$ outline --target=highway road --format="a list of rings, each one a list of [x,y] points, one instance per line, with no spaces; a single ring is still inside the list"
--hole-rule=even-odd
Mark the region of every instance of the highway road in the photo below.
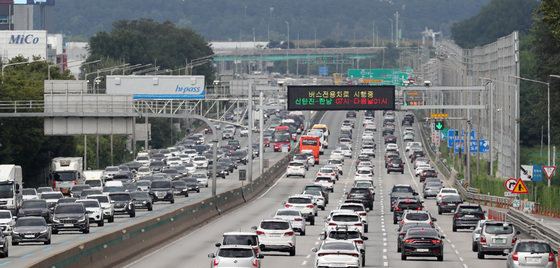
[[[189,198],[175,196],[175,204],[163,203],[155,203],[153,211],[149,211],[142,209],[138,210],[135,218],[131,218],[126,215],[115,216],[115,223],[106,223],[102,228],[92,223],[89,235],[76,232],[61,232],[57,235],[53,235],[51,245],[35,244],[21,244],[17,246],[9,246],[9,258],[0,259],[0,267],[26,267],[35,262],[46,257],[65,250],[84,242],[110,232],[128,227],[141,221],[148,220],[166,212],[171,209],[197,202],[211,196],[211,192],[212,185],[211,179],[209,183],[209,188],[201,188],[201,193],[189,193]],[[225,179],[217,178],[217,194],[242,186],[238,179],[238,170],[248,168],[244,165],[240,165],[238,169],[232,174],[228,175]],[[280,152],[274,153],[271,148],[265,149],[265,159],[269,159],[270,165],[282,158],[285,154]],[[253,160],[253,179],[260,175],[258,157]],[[239,137],[239,130],[236,137],[240,142],[242,147],[247,145],[247,137]],[[210,142],[211,136],[205,134],[205,140]],[[222,142],[219,138],[220,144],[227,143],[227,140]],[[218,133],[220,138],[221,132]]]
[[[410,163],[406,163],[404,174],[397,173],[387,174],[382,159],[384,147],[380,129],[375,140],[378,144],[374,178],[377,188],[374,209],[368,213],[369,231],[366,243],[366,267],[412,267],[416,268],[429,267],[498,267],[505,266],[505,256],[489,256],[484,260],[479,260],[471,249],[471,230],[455,232],[451,229],[452,214],[438,215],[434,199],[425,200],[425,206],[437,219],[436,225],[446,237],[444,244],[444,262],[437,262],[435,258],[419,258],[411,257],[406,261],[402,261],[396,247],[397,235],[396,231],[397,225],[392,224],[392,212],[390,212],[389,194],[394,184],[410,184],[420,193],[420,182],[411,174],[412,169]],[[216,251],[214,244],[221,241],[222,233],[230,231],[249,231],[263,219],[270,218],[276,210],[283,207],[282,203],[292,194],[300,193],[304,185],[311,182],[320,167],[319,166],[309,168],[306,179],[282,176],[274,186],[256,200],[228,213],[179,239],[129,263],[128,267],[176,267],[180,265],[187,267],[208,267],[211,260],[206,255]],[[325,211],[320,211],[315,226],[307,226],[307,236],[297,236],[296,256],[291,257],[286,253],[264,252],[263,267],[283,268],[288,267],[313,267],[315,256],[311,249],[320,245],[320,234],[323,230],[324,218],[329,211],[336,208],[344,199],[344,193],[352,186],[355,167],[355,161],[346,159],[344,166],[344,175],[335,185],[334,193],[330,194],[330,202]],[[334,150],[341,123],[345,116],[345,112],[331,112],[326,113],[322,122],[328,124],[331,131],[329,148],[322,157],[321,164],[325,163],[330,151]],[[363,114],[359,113],[354,133],[354,148],[359,148],[358,142],[361,136],[361,126],[358,126]],[[382,113],[377,110],[375,119],[379,129],[381,126]],[[404,146],[399,140],[399,147],[403,152]],[[400,114],[396,121],[398,126],[400,122]],[[358,156],[354,149],[354,157]]]

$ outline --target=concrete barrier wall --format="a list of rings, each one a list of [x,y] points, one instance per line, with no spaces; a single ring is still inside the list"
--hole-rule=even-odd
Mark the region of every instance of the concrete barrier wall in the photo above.
[[[146,220],[125,228],[88,240],[67,250],[45,258],[35,263],[29,267],[50,267],[54,268],[65,267],[86,267],[90,268],[103,267],[115,267],[153,248],[166,243],[197,228],[220,214],[236,208],[253,199],[270,187],[283,173],[292,156],[297,153],[297,145],[293,150],[251,183],[217,195],[215,200],[211,197],[197,203],[176,208],[156,218]],[[311,120],[312,124],[319,122],[324,112],[317,112]]]

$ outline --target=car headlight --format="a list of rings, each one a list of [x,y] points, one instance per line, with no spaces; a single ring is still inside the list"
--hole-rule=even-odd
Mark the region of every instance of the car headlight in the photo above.
[[[85,221],[86,219],[85,215],[84,215],[77,221]]]
[[[42,234],[49,232],[48,231],[48,229],[44,229],[46,230],[39,232]]]
[[[147,201],[143,201],[142,204],[146,205],[147,203]]]
[[[60,220],[56,218],[53,218],[53,222],[60,223]]]

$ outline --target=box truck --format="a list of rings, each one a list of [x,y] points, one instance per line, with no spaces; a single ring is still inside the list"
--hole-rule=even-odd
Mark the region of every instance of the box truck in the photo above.
[[[52,159],[51,173],[52,177],[53,189],[61,192],[66,195],[70,195],[70,189],[75,185],[84,183],[83,178],[83,157],[57,157]]]
[[[22,187],[22,171],[21,166],[16,165],[12,164],[5,164],[0,166],[0,209],[12,211],[12,215],[17,215],[17,209],[21,206],[22,202],[22,195],[21,191]]]

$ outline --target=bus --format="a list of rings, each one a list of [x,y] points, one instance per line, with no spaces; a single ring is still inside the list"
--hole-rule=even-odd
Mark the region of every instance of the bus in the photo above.
[[[315,159],[315,163],[319,163],[319,157],[321,144],[318,136],[302,136],[300,140],[299,153],[300,153],[304,150],[311,150]]]
[[[289,134],[290,136],[292,141],[296,141],[297,139],[297,135],[295,126],[282,125],[275,128],[275,134]]]
[[[273,148],[274,152],[277,152],[282,151],[282,147],[284,146],[288,146],[288,151],[292,150],[291,149],[291,137],[289,133],[275,133],[274,135]]]

